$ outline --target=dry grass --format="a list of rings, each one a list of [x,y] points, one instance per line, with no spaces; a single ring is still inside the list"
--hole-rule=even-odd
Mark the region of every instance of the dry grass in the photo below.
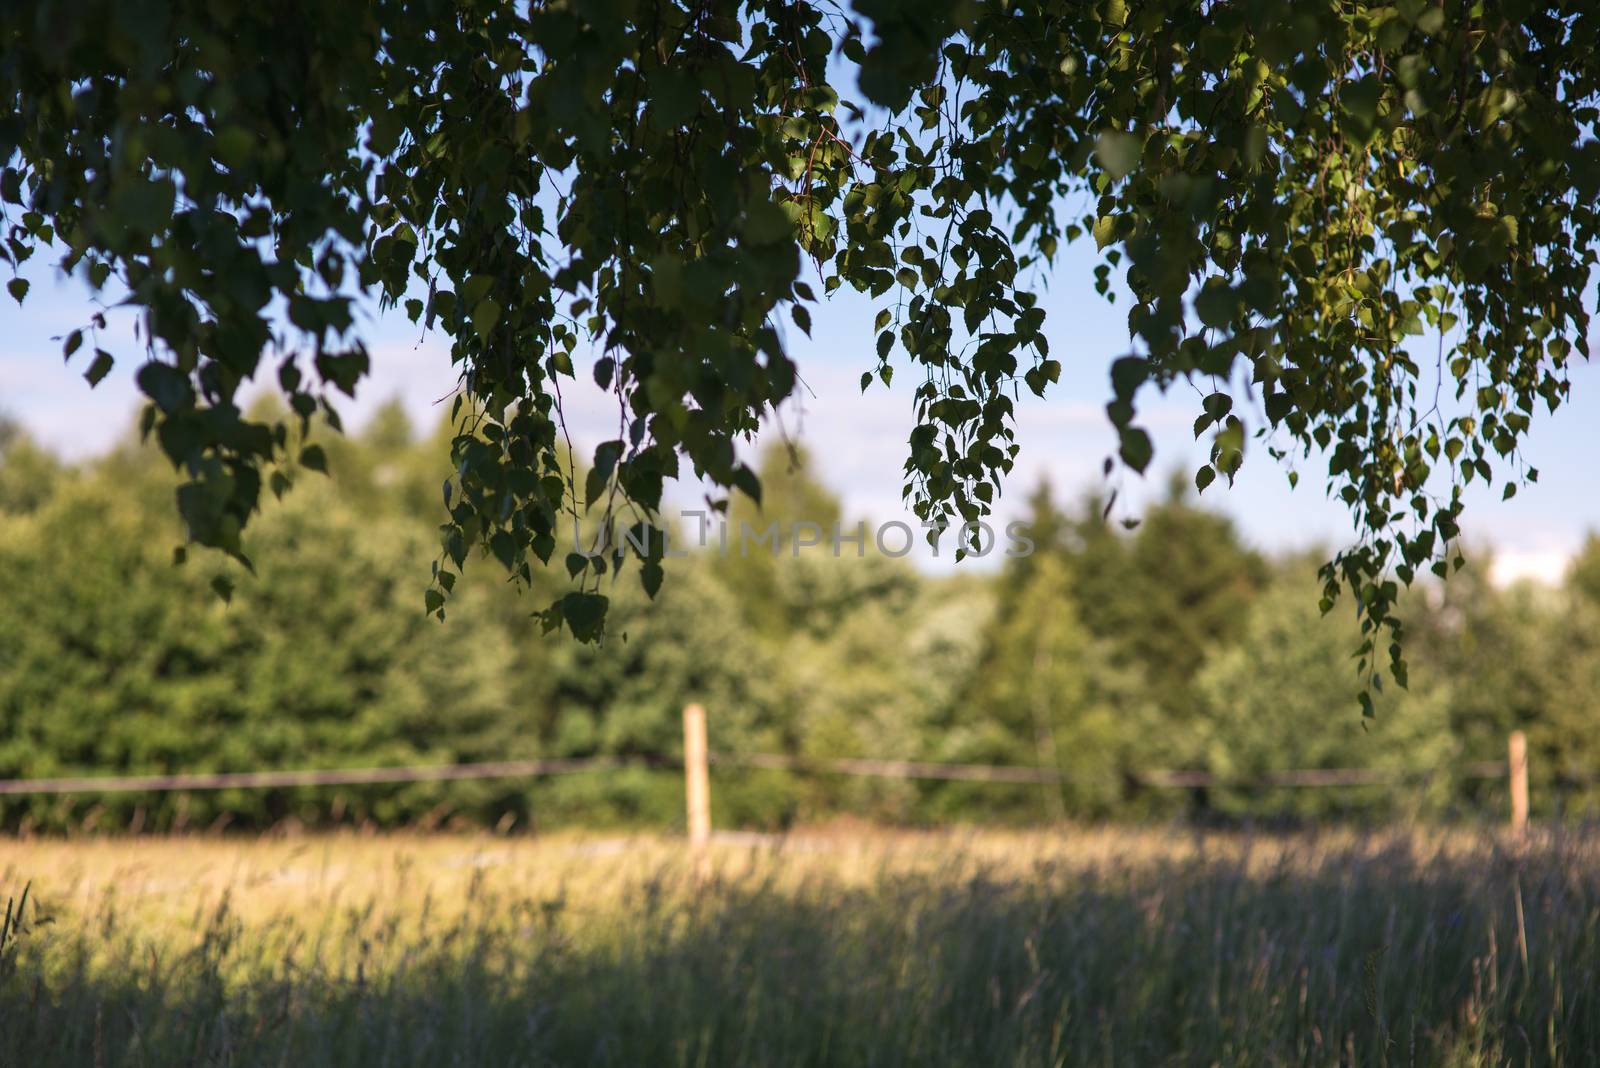
[[[718,842],[714,880],[696,888],[675,839],[320,836],[246,841],[195,838],[44,840],[0,842],[0,899],[29,900],[0,945],[0,1065],[77,1065],[994,1064],[1600,1064],[1600,838],[1578,833],[1516,845],[1456,831],[1271,836],[1150,830],[1078,830],[1050,833],[828,833]]]

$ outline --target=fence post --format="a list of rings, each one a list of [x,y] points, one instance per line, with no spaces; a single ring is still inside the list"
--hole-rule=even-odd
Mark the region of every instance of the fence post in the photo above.
[[[697,881],[704,881],[709,875],[709,845],[711,829],[706,722],[705,710],[700,704],[689,704],[683,710],[684,744],[684,768],[685,772],[688,838],[694,875]]]
[[[1511,732],[1508,741],[1508,758],[1511,830],[1516,833],[1522,833],[1526,829],[1529,807],[1528,768],[1526,737],[1521,730]]]

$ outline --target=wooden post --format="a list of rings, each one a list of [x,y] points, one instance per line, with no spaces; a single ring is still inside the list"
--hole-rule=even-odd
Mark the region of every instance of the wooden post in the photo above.
[[[696,880],[703,881],[710,875],[709,845],[711,828],[706,721],[704,708],[698,704],[689,704],[683,710],[684,742],[684,763],[686,786],[687,828],[691,859]]]
[[[1527,747],[1525,734],[1521,730],[1511,732],[1508,741],[1508,760],[1510,795],[1510,818],[1512,831],[1519,834],[1525,831],[1528,819],[1529,803]]]

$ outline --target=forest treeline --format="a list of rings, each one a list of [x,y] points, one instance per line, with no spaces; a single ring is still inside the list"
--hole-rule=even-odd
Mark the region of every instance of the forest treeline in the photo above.
[[[718,767],[712,795],[718,824],[774,828],[846,815],[903,823],[1123,818],[1499,817],[1504,783],[1461,775],[1465,764],[1502,759],[1508,731],[1529,735],[1536,811],[1581,815],[1596,795],[1582,780],[1600,770],[1600,541],[1591,538],[1561,587],[1489,584],[1484,553],[1446,584],[1422,586],[1406,595],[1410,689],[1380,695],[1375,719],[1363,722],[1356,701],[1356,628],[1347,603],[1322,616],[1313,556],[1267,557],[1247,546],[1227,517],[1199,506],[1177,481],[1131,531],[1105,521],[1094,496],[1064,503],[1040,486],[1027,511],[1035,552],[993,569],[935,576],[880,553],[703,554],[667,561],[672,579],[651,602],[629,578],[614,584],[608,640],[595,646],[544,633],[531,614],[545,602],[508,586],[499,567],[468,568],[442,625],[422,612],[428,560],[436,554],[447,431],[421,434],[391,405],[358,434],[322,441],[330,477],[301,469],[294,492],[266,509],[245,540],[254,575],[205,552],[175,566],[174,476],[157,450],[130,442],[95,460],[67,465],[7,423],[0,440],[0,777],[434,764],[525,758],[617,756],[629,766],[532,783],[514,780],[98,797],[9,797],[0,802],[2,823],[43,829],[261,827],[279,822],[531,826],[681,823],[681,776],[650,764],[680,752],[680,707],[697,700],[709,708],[712,748],[732,752],[1057,766],[1070,776],[1064,786],[922,783]],[[1274,770],[1337,767],[1436,772],[1403,788],[1153,790],[1136,781],[1145,769],[1204,769],[1235,780]],[[732,520],[830,523],[845,516],[798,451],[777,448],[763,457],[764,508],[736,500]]]

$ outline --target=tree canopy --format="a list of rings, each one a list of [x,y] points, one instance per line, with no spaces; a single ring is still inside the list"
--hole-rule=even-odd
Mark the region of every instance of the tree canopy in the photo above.
[[[56,0],[0,10],[0,200],[11,267],[43,248],[136,314],[145,429],[186,476],[177,500],[191,540],[233,553],[262,498],[326,459],[302,434],[368,371],[357,302],[373,298],[448,336],[460,377],[442,546],[426,605],[439,613],[469,554],[480,548],[526,582],[557,553],[562,516],[598,508],[648,529],[657,526],[664,482],[687,472],[756,497],[761,485],[736,448],[797,385],[785,329],[808,331],[817,306],[846,285],[877,301],[876,338],[864,338],[863,389],[901,369],[918,377],[904,473],[908,500],[923,520],[961,522],[988,512],[1015,457],[1014,404],[1060,379],[1037,294],[1065,243],[1091,239],[1104,256],[1094,285],[1108,295],[1115,270],[1131,292],[1129,351],[1112,365],[1109,414],[1125,464],[1143,471],[1152,459],[1138,401],[1182,381],[1200,387],[1196,434],[1211,443],[1197,486],[1234,475],[1253,436],[1275,457],[1326,456],[1328,489],[1347,502],[1361,535],[1324,567],[1325,600],[1353,589],[1362,617],[1363,665],[1388,655],[1403,682],[1394,605],[1418,569],[1448,570],[1466,482],[1534,478],[1517,453],[1536,405],[1558,406],[1572,349],[1587,355],[1585,306],[1600,190],[1600,148],[1592,136],[1600,78],[1600,13],[1582,3],[1289,1],[862,0],[858,5],[760,0],[379,0],[364,4],[259,5],[232,0]],[[595,449],[579,486],[563,432],[560,384],[582,374],[616,395],[618,434]],[[566,558],[575,584],[551,603],[544,620],[590,638],[604,627],[601,576],[621,555]],[[300,423],[250,419],[239,398],[244,383],[275,376]],[[98,345],[104,311],[63,343],[95,383],[119,356]],[[658,551],[643,551],[639,573],[648,592],[663,578]],[[1420,360],[1407,338],[1437,334],[1437,354]]]
[[[813,545],[782,562],[689,546],[654,599],[631,580],[615,585],[604,644],[540,639],[527,596],[493,567],[470,567],[456,587],[443,629],[417,611],[414,564],[437,530],[437,462],[452,426],[413,431],[394,406],[351,435],[323,435],[332,482],[311,480],[251,521],[242,545],[261,578],[239,582],[230,607],[205,594],[208,580],[238,568],[210,552],[172,568],[171,469],[155,443],[126,440],[105,456],[62,460],[20,432],[0,436],[0,570],[17,610],[0,615],[0,778],[459,764],[510,759],[608,762],[592,772],[550,777],[90,796],[11,795],[0,799],[0,828],[45,830],[354,824],[386,826],[682,826],[681,708],[704,703],[720,771],[713,799],[717,826],[774,829],[844,816],[911,825],[1060,819],[1202,817],[1501,818],[1505,781],[1475,777],[1473,765],[1504,759],[1509,731],[1526,732],[1536,813],[1582,818],[1600,799],[1600,738],[1591,728],[1600,669],[1600,539],[1586,547],[1561,585],[1491,584],[1488,547],[1468,545],[1469,566],[1446,585],[1405,592],[1411,688],[1376,695],[1377,722],[1357,730],[1349,667],[1356,620],[1317,612],[1313,554],[1257,556],[1188,489],[1151,508],[1134,530],[1106,521],[1093,495],[1058,503],[1044,485],[1032,497],[1033,555],[1007,557],[1003,569],[929,573],[868,543],[862,556]],[[1056,767],[1062,783],[891,780],[838,775],[826,769],[838,758]],[[797,454],[772,446],[759,459],[768,513],[828,506],[830,493]],[[1360,767],[1405,777],[1403,782],[1314,791],[1262,785],[1272,772]],[[1148,774],[1165,770],[1205,771],[1219,780],[1204,792],[1160,786]],[[536,604],[560,593],[565,574],[536,570]],[[1219,577],[1200,587],[1154,566],[1166,560]],[[788,771],[740,765],[752,753],[798,762]]]

